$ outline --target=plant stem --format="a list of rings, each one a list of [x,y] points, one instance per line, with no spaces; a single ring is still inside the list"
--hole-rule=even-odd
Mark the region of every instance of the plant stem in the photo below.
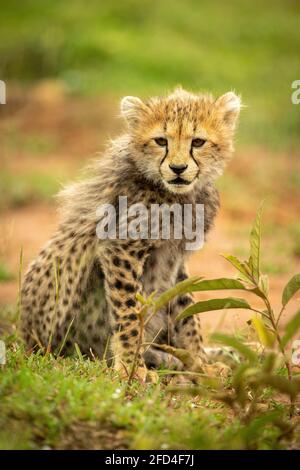
[[[265,294],[263,293],[264,302],[267,308],[269,319],[273,328],[278,345],[281,353],[283,357],[284,363],[286,368],[289,381],[293,380],[292,379],[292,374],[290,364],[288,358],[287,358],[284,346],[282,344],[281,337],[278,330],[278,325],[280,317],[283,311],[283,308],[281,311],[276,322],[273,311],[271,306],[269,300]],[[295,407],[294,401],[294,397],[290,397],[290,416],[293,416]]]

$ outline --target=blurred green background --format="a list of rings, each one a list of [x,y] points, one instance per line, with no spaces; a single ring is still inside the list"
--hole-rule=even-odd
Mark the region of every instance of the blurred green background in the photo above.
[[[11,0],[7,2],[1,1],[0,28],[0,78],[7,81],[19,81],[22,85],[47,77],[62,79],[67,85],[70,92],[78,94],[148,94],[164,92],[178,83],[193,90],[209,90],[216,94],[233,89],[242,95],[247,111],[241,122],[240,141],[248,145],[262,144],[273,149],[295,148],[299,142],[300,118],[300,107],[291,104],[291,83],[296,79],[300,79],[300,4],[298,0],[232,0],[225,2],[213,0],[127,0],[91,1],[77,0],[61,2],[53,0]]]

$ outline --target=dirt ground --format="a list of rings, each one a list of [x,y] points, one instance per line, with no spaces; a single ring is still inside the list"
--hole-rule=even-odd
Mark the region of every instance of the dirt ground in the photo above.
[[[203,250],[193,256],[189,262],[190,274],[202,275],[207,278],[236,276],[234,270],[228,262],[221,257],[220,253],[242,254],[246,257],[249,230],[259,203],[266,196],[272,200],[266,213],[267,223],[266,237],[263,241],[266,259],[272,262],[270,277],[270,291],[275,307],[279,308],[282,289],[291,276],[300,270],[299,254],[291,255],[290,225],[294,226],[300,210],[299,189],[289,184],[294,168],[294,162],[298,156],[273,155],[263,149],[246,151],[239,149],[220,188],[222,207],[213,229]],[[21,181],[33,170],[44,176],[51,175],[60,183],[70,181],[96,152],[103,149],[103,144],[107,138],[116,134],[121,126],[116,117],[118,113],[117,100],[110,99],[66,98],[59,87],[48,84],[34,88],[29,98],[17,93],[6,110],[0,109],[0,133],[2,144],[0,157],[1,171],[12,175],[12,183]],[[36,196],[17,203],[8,199],[0,213],[0,259],[14,276],[13,280],[0,282],[0,306],[15,305],[18,293],[18,275],[21,246],[23,251],[23,271],[52,233],[57,223],[57,216],[54,199],[41,200]],[[240,310],[233,312],[210,312],[202,315],[206,332],[216,329],[230,331],[245,327],[250,314]],[[285,314],[285,319],[299,307],[299,296],[290,305]],[[40,148],[31,147],[36,137],[52,145]],[[211,297],[212,293],[197,295],[203,299]],[[279,203],[282,193],[285,199],[284,206]],[[276,270],[277,263],[284,268]],[[231,295],[240,296],[236,292]]]

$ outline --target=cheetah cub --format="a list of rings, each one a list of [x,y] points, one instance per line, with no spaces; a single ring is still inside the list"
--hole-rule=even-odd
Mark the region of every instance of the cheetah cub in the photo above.
[[[109,144],[106,152],[96,161],[87,178],[68,187],[59,194],[61,206],[61,222],[56,232],[29,268],[24,279],[21,295],[21,331],[28,347],[45,346],[51,342],[52,350],[63,348],[63,354],[73,352],[75,341],[83,353],[106,357],[118,371],[124,374],[131,370],[133,362],[137,360],[137,376],[145,380],[148,370],[168,364],[169,358],[166,353],[153,346],[146,346],[136,358],[139,335],[139,325],[137,292],[146,297],[153,292],[160,293],[186,278],[186,261],[191,252],[185,249],[185,240],[171,235],[169,240],[160,235],[152,239],[120,237],[100,239],[96,232],[99,217],[98,208],[106,203],[116,207],[117,220],[119,215],[118,196],[126,196],[128,206],[139,203],[150,209],[153,204],[190,204],[193,208],[198,204],[204,204],[204,234],[210,230],[219,207],[219,196],[214,184],[215,179],[221,175],[232,154],[235,127],[240,108],[240,99],[231,91],[216,99],[208,94],[193,94],[179,88],[167,97],[157,97],[144,101],[136,97],[124,97],[121,102],[121,112],[127,123],[127,133]],[[176,314],[193,302],[191,295],[183,295],[153,316],[146,326],[143,343],[168,344],[189,350],[200,364],[205,364],[207,360],[202,343],[199,318],[194,316],[175,323]]]

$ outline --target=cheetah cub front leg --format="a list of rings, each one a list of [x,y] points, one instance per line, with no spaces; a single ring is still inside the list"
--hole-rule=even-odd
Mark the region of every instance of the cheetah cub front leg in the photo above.
[[[142,352],[139,347],[139,342],[143,343],[143,338],[140,338],[140,321],[138,315],[136,294],[142,292],[141,282],[139,280],[147,254],[145,247],[138,243],[134,244],[129,248],[121,243],[115,243],[102,249],[99,256],[105,279],[105,288],[111,327],[112,335],[110,343],[113,356],[114,367],[123,377],[128,378],[132,373],[132,369],[134,366],[134,377],[139,379],[144,382],[147,377],[147,369],[142,356]]]
[[[201,332],[201,327],[199,315],[194,315],[186,318],[177,323],[175,319],[178,314],[194,302],[192,294],[185,294],[176,299],[172,307],[172,315],[175,321],[176,341],[176,346],[182,348],[187,349],[195,360],[190,370],[194,372],[201,372],[207,375],[216,376],[216,375],[226,377],[230,375],[231,371],[230,367],[220,361],[213,364],[209,364],[209,359],[205,349],[203,346],[203,338]],[[186,267],[185,268],[184,262],[179,269],[176,282],[179,282],[188,278]]]
[[[200,316],[194,315],[186,318],[180,321],[176,321],[176,316],[189,306],[194,303],[194,299],[191,293],[182,295],[175,299],[172,306],[171,305],[172,316],[175,323],[175,329],[176,337],[175,342],[177,347],[185,349],[189,351],[194,359],[192,370],[197,371],[204,370],[207,359],[203,345],[203,340],[201,332]],[[176,282],[182,281],[188,278],[187,271],[184,263],[183,262],[178,271]]]

